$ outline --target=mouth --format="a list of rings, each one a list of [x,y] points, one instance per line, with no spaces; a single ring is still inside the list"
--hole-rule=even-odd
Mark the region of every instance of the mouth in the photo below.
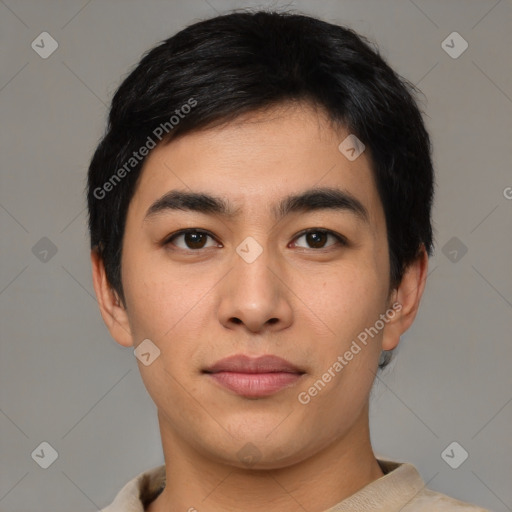
[[[204,374],[218,385],[246,398],[261,398],[272,395],[287,387],[294,385],[306,373],[290,362],[276,356],[268,355],[254,358],[244,355],[236,355],[221,360],[204,370]]]

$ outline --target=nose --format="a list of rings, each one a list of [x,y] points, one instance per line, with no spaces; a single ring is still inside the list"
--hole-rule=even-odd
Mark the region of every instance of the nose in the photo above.
[[[283,262],[279,262],[277,256],[271,256],[270,251],[265,248],[255,260],[245,259],[236,252],[233,256],[233,268],[222,281],[220,290],[221,296],[218,313],[220,322],[229,329],[245,329],[253,333],[260,333],[267,330],[276,331],[286,328],[291,324],[293,317],[292,307],[290,301],[292,293],[286,284],[287,280]]]

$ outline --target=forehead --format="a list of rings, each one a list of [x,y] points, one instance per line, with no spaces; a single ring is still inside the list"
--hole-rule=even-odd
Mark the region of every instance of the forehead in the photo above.
[[[346,129],[334,126],[321,110],[305,104],[281,106],[247,114],[227,123],[186,134],[165,145],[159,144],[146,159],[130,209],[136,210],[138,216],[144,217],[153,203],[168,192],[177,189],[210,194],[217,197],[223,197],[238,214],[251,218],[273,215],[283,198],[301,193],[312,188],[327,187],[340,189],[357,198],[367,211],[371,225],[378,225],[383,213],[374,181],[370,158],[366,150],[352,162],[338,147],[350,134]]]

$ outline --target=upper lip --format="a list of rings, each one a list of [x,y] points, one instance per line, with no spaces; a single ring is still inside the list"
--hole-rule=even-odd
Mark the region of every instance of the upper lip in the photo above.
[[[305,373],[293,364],[286,360],[277,356],[271,355],[265,355],[257,357],[252,357],[240,354],[224,358],[204,370],[207,373],[230,372],[253,374],[262,373],[274,373],[278,372],[299,373]]]

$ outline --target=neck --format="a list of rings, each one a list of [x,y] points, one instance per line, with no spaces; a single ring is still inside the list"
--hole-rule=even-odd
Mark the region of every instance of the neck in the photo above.
[[[349,432],[309,458],[292,466],[270,470],[250,470],[217,463],[200,455],[191,447],[176,437],[159,415],[159,420],[166,465],[166,487],[159,497],[148,506],[147,512],[159,512],[190,511],[227,512],[243,510],[247,512],[260,512],[272,510],[290,512],[300,509],[310,512],[323,512],[356,492],[371,482],[381,477],[383,473],[373,453],[370,443],[367,406]]]

